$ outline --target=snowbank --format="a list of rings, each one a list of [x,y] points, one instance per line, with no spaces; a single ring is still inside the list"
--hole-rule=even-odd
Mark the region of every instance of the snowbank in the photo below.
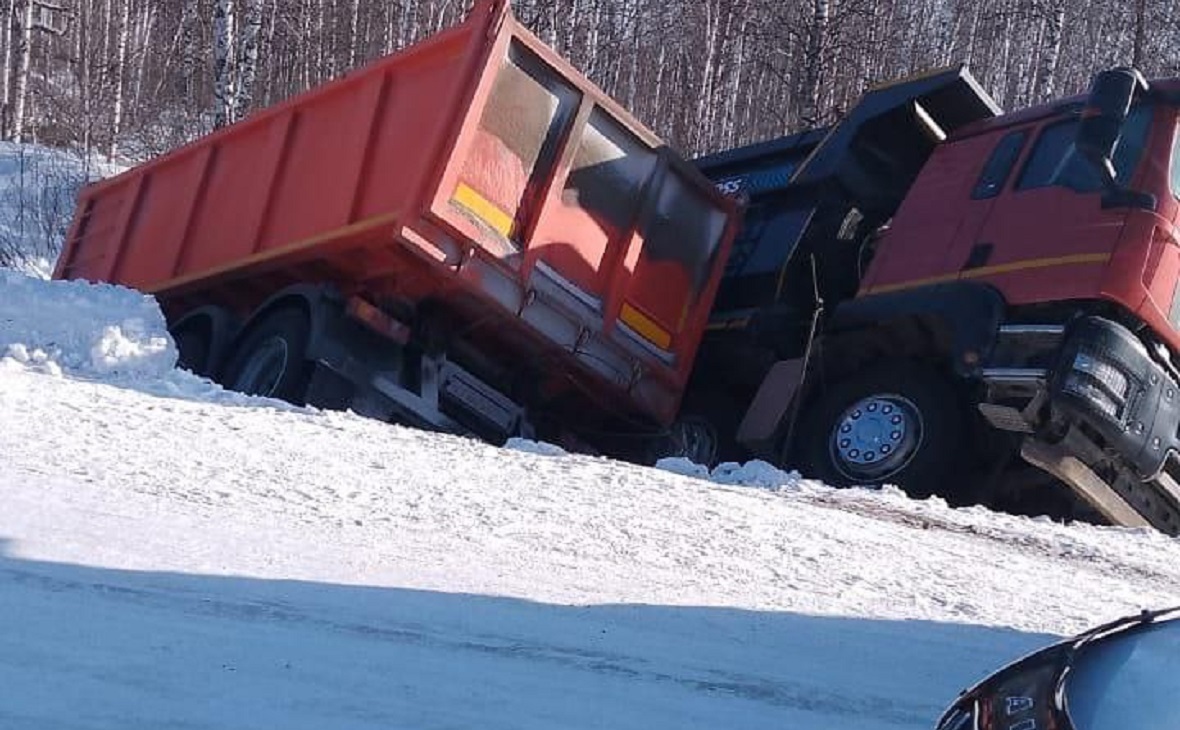
[[[230,392],[214,382],[175,368],[178,354],[162,313],[153,297],[126,287],[77,281],[49,281],[32,274],[0,268],[0,369],[25,369],[40,373],[108,383],[154,395],[233,405],[249,405],[282,410],[305,410],[280,401]]]
[[[52,374],[71,373],[108,379],[161,378],[175,367],[177,352],[167,330],[163,316],[153,298],[124,287],[77,282],[49,282],[19,272],[0,270],[0,357]]]

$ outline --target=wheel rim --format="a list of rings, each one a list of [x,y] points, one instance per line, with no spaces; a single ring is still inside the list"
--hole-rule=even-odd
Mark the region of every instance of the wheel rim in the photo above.
[[[830,440],[830,451],[833,464],[845,477],[856,480],[879,480],[895,475],[907,466],[921,446],[924,436],[924,422],[920,411],[910,400],[895,394],[877,394],[860,400],[849,407],[834,424]]]
[[[288,346],[286,340],[277,336],[272,336],[254,349],[244,364],[233,389],[251,395],[270,396],[274,395],[286,372],[288,360]]]

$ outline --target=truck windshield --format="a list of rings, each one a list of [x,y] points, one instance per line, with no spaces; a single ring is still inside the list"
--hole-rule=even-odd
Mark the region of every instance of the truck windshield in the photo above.
[[[1026,163],[1017,186],[1017,191],[1054,186],[1064,187],[1080,192],[1099,192],[1103,190],[1103,183],[1098,173],[1075,149],[1074,142],[1080,121],[1075,118],[1047,125],[1042,131]],[[1142,155],[1152,116],[1152,107],[1144,104],[1132,109],[1124,125],[1113,159],[1118,182],[1124,185],[1128,183]]]

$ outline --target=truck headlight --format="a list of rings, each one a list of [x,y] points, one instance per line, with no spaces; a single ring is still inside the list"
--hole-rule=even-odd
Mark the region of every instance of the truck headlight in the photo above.
[[[1063,384],[1063,390],[1083,398],[1093,406],[1115,419],[1120,418],[1127,402],[1131,387],[1131,382],[1128,376],[1115,365],[1094,354],[1083,350],[1077,353]]]
[[[1099,383],[1112,395],[1121,400],[1125,400],[1128,394],[1129,386],[1128,378],[1114,365],[1084,351],[1079,351],[1075,357],[1072,369],[1077,372],[1085,373]]]

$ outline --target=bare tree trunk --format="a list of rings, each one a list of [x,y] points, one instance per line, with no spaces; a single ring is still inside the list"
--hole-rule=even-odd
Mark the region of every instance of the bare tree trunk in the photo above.
[[[13,123],[13,139],[18,143],[23,141],[32,51],[31,44],[33,31],[34,5],[33,0],[25,0],[21,9],[21,24],[17,32],[16,61],[16,74],[15,105]]]
[[[214,13],[214,67],[215,127],[219,128],[233,122],[235,109],[235,93],[234,82],[236,62],[234,55],[235,20],[233,0],[217,0]]]
[[[145,75],[149,65],[148,60],[143,55],[151,46],[153,30],[155,26],[156,10],[153,6],[145,5],[140,15],[138,39],[135,43],[141,57],[134,63],[135,75],[135,84],[133,108],[138,109],[143,107],[143,91]]]
[[[1135,22],[1134,41],[1132,56],[1132,66],[1136,68],[1142,68],[1145,45],[1146,11],[1146,0],[1137,0],[1135,12]]]
[[[234,121],[243,119],[252,107],[259,55],[259,43],[263,19],[263,0],[246,0],[244,17],[240,35],[236,60],[237,82],[235,89]]]
[[[349,42],[348,55],[348,69],[356,68],[358,55],[357,50],[359,41],[358,38],[358,32],[360,12],[360,0],[352,0],[351,5],[348,42]]]
[[[124,99],[127,71],[126,66],[131,20],[130,14],[131,0],[122,0],[121,22],[118,32],[116,52],[117,56],[115,85],[110,142],[108,148],[108,157],[115,157],[118,150],[118,139],[120,135],[124,112]]]
[[[180,65],[182,77],[180,87],[185,97],[192,98],[196,90],[195,81],[199,55],[197,33],[197,26],[199,17],[198,0],[183,0],[178,31],[181,60]]]
[[[1060,57],[1066,9],[1066,0],[1052,0],[1043,54],[1037,80],[1035,96],[1042,99],[1051,97],[1055,91],[1056,72]]]
[[[805,103],[804,120],[806,124],[811,125],[818,123],[821,114],[820,105],[822,86],[825,80],[828,26],[830,15],[830,0],[812,0],[812,11],[808,33],[807,55],[804,73],[804,99]]]
[[[12,109],[13,39],[13,27],[15,22],[16,0],[6,0],[4,7],[3,28],[3,55],[2,88],[0,99],[0,136],[7,137],[11,125]]]
[[[84,158],[84,164],[88,174],[92,149],[93,131],[95,123],[93,117],[91,79],[91,62],[88,47],[91,14],[89,4],[84,2],[80,7],[77,20],[78,26],[77,32],[78,36],[77,50],[79,65],[79,87],[81,96],[82,122],[82,142]]]

